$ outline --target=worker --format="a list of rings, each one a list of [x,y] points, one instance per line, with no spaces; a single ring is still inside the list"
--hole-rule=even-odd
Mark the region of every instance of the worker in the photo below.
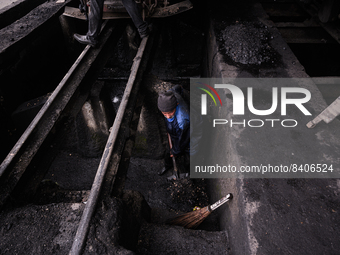
[[[83,44],[91,45],[92,47],[96,47],[98,41],[98,36],[100,32],[102,20],[104,0],[91,0],[91,10],[88,17],[88,31],[86,35],[80,35],[76,33],[74,34],[74,38],[79,42]],[[124,6],[131,18],[138,31],[141,38],[148,36],[150,32],[148,25],[143,19],[140,12],[139,12],[137,3],[133,0],[121,0]]]
[[[172,168],[172,161],[171,157],[175,157],[179,168],[182,168],[182,171],[189,172],[190,162],[190,156],[194,156],[198,152],[199,144],[202,134],[202,120],[200,115],[196,114],[192,114],[194,121],[190,126],[190,113],[188,93],[180,86],[176,85],[164,93],[161,93],[158,98],[158,107],[164,116],[167,131],[170,136],[172,143],[172,148],[166,151],[164,166],[158,173],[160,175],[164,174],[168,170]]]

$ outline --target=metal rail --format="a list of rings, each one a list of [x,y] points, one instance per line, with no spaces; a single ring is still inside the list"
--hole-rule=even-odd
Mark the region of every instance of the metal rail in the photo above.
[[[106,46],[107,42],[116,35],[119,26],[106,26],[111,21],[105,21],[102,26],[102,31],[101,42],[98,48],[94,49],[89,46],[86,47],[72,66],[39,112],[14,146],[0,166],[0,207],[4,204],[7,198],[18,182],[52,129],[58,121],[64,110],[77,91],[79,86],[83,81],[92,64],[96,61],[98,57]]]
[[[83,84],[83,81],[93,62],[95,62],[107,41],[113,37],[117,37],[116,28],[107,25],[115,22],[106,20],[103,23],[101,35],[101,42],[98,48],[92,48],[87,45],[38,113],[4,160],[0,166],[0,208],[3,206],[30,164],[49,135],[53,127],[55,127],[65,114],[64,112],[65,108],[69,108],[70,101],[75,101],[77,97],[80,84]],[[118,143],[121,137],[117,135],[125,118],[126,112],[131,107],[130,102],[136,98],[136,92],[134,89],[139,87],[140,80],[143,68],[146,61],[142,62],[147,57],[143,57],[148,50],[145,51],[149,37],[145,37],[141,42],[133,63],[130,74],[121,103],[114,122],[95,177],[88,200],[85,207],[70,253],[71,254],[81,254],[83,248],[85,243],[91,219],[94,213],[98,198],[102,188],[106,172],[112,158],[112,154],[117,139]]]
[[[81,254],[83,248],[85,244],[86,238],[89,228],[91,219],[95,210],[95,209],[107,168],[111,159],[111,155],[113,150],[124,115],[126,108],[128,104],[130,95],[135,84],[137,75],[143,56],[148,40],[148,36],[141,41],[137,54],[134,59],[134,62],[132,66],[130,75],[124,93],[123,97],[121,102],[114,122],[101,159],[91,190],[89,197],[84,210],[82,216],[72,247],[69,254],[72,255]]]
[[[29,137],[48,110],[67,83],[68,80],[83,59],[87,53],[91,46],[87,45],[70,69],[45,103],[41,109],[30,124],[23,134],[19,139],[5,159],[0,166],[0,177],[2,176],[7,168]]]

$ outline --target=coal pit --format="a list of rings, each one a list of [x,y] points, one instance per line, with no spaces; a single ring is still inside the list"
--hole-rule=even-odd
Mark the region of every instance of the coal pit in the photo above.
[[[206,254],[224,254],[228,248],[227,231],[220,231],[217,213],[209,216],[196,231],[187,230],[180,227],[165,225],[166,220],[181,213],[192,211],[195,206],[204,207],[210,203],[205,180],[188,178],[172,181],[167,180],[172,170],[160,177],[157,173],[162,166],[167,140],[163,116],[156,108],[157,94],[179,84],[189,90],[189,78],[201,76],[206,31],[204,26],[196,26],[202,24],[200,14],[194,11],[190,13],[155,22],[155,32],[158,36],[152,62],[149,64],[140,90],[144,100],[136,132],[135,143],[129,162],[122,171],[126,173],[115,184],[112,197],[106,199],[100,204],[89,233],[88,240],[83,254],[107,254],[113,252],[131,254],[130,250],[142,254],[158,254],[162,252],[182,254],[187,254],[196,250],[204,250]],[[58,133],[44,156],[51,157],[47,172],[35,193],[21,198],[24,192],[17,188],[8,208],[1,213],[1,234],[7,237],[0,247],[0,251],[8,252],[14,246],[17,253],[31,251],[37,254],[64,254],[69,250],[96,171],[109,129],[112,124],[122,96],[129,72],[139,41],[131,21],[118,44],[112,57],[100,74],[80,112],[74,116],[67,118],[54,132]],[[1,79],[8,83],[15,78],[15,88],[2,89],[1,102],[2,111],[6,126],[1,126],[4,131],[13,133],[2,152],[2,159],[31,120],[14,124],[9,114],[20,108],[16,113],[28,112],[31,102],[43,102],[45,95],[51,92],[76,55],[84,47],[76,44],[70,45],[64,39],[62,27],[57,20],[53,23],[54,29],[53,37],[49,37],[44,34],[37,38],[38,46],[34,43],[24,50],[18,59],[12,59],[13,64],[1,73]],[[30,58],[37,60],[33,72],[21,72],[28,63]],[[15,90],[33,88],[30,93],[16,98]],[[75,21],[73,29],[77,31],[84,31],[85,22]],[[104,124],[94,132],[89,129],[89,125],[94,122]],[[69,214],[64,223],[63,217],[56,217],[60,209]],[[42,220],[46,211],[51,211],[49,224]],[[30,228],[32,216],[35,211],[34,224],[38,227]],[[53,48],[56,56],[45,56]],[[20,246],[14,236],[20,236]],[[31,168],[47,167],[38,164]],[[37,108],[29,115],[33,118]],[[47,79],[49,86],[43,87]],[[46,67],[43,72],[39,65]],[[58,54],[59,50],[68,54]]]

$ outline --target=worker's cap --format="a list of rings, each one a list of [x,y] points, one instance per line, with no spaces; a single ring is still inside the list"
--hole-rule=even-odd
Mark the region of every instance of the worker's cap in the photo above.
[[[159,94],[158,101],[158,107],[161,112],[169,112],[176,108],[177,104],[177,100],[175,96],[172,91],[167,91],[167,92]]]

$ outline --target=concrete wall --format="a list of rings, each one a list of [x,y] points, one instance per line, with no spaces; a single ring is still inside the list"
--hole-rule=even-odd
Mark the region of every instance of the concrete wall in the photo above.
[[[221,228],[228,231],[229,238],[232,254],[325,254],[336,253],[339,248],[336,239],[339,233],[335,208],[339,208],[339,181],[335,179],[320,179],[311,177],[311,179],[301,178],[297,179],[289,178],[258,178],[248,179],[224,178],[208,180],[212,202],[229,193],[233,193],[234,198],[219,210]],[[245,129],[237,129],[225,128],[219,138],[223,137],[223,142],[219,141],[216,159],[226,164],[238,166],[266,162],[271,159],[278,164],[296,161],[310,163],[319,160],[328,164],[339,163],[338,156],[340,151],[339,130],[339,121],[335,120],[328,125],[324,124],[319,129],[309,130],[303,123],[294,131],[289,130],[286,134],[278,133],[273,129],[268,129],[260,135]],[[226,64],[218,50],[214,21],[212,21],[207,39],[206,76],[224,79],[246,77],[250,78],[269,77],[304,78],[308,77],[301,65],[282,38],[263,12],[259,4],[255,4],[253,8],[259,14],[258,19],[268,26],[274,37],[271,43],[272,47],[282,56],[282,64],[272,68],[263,68],[259,65],[257,75],[250,72],[246,69]],[[327,106],[314,83],[302,85],[309,90],[313,96],[309,104],[313,117],[303,118],[293,115],[306,124]],[[231,111],[227,112],[227,107],[221,108],[217,110],[223,112],[223,116],[231,117]],[[241,149],[242,145],[247,149]]]

